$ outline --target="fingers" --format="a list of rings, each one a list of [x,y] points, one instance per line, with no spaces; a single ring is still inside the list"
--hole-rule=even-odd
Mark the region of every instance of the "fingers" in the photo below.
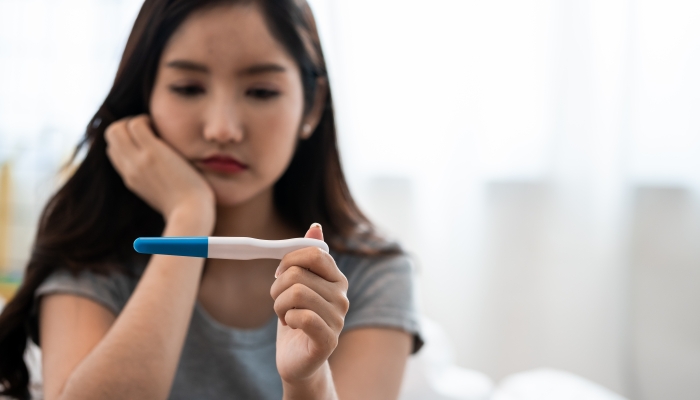
[[[143,114],[133,117],[128,117],[115,122],[110,125],[105,132],[105,136],[108,146],[107,151],[111,160],[119,166],[126,167],[127,163],[123,160],[129,160],[134,162],[148,155],[149,151],[143,151],[158,145],[159,141],[153,133],[148,115]],[[119,170],[124,171],[124,168],[118,168]]]
[[[143,114],[137,116],[124,118],[113,123],[105,130],[105,138],[109,145],[120,145],[124,146],[130,144],[131,146],[124,148],[129,149],[130,147],[141,148],[155,142],[156,138],[151,127],[150,116]]]
[[[133,154],[139,149],[135,143],[127,132],[126,126],[129,120],[119,120],[109,126],[105,132],[105,139],[107,143],[107,154],[111,161],[119,171],[123,171],[127,168],[129,159],[128,155]]]
[[[290,310],[308,310],[313,312],[329,327],[336,333],[341,332],[344,322],[344,318],[349,308],[349,302],[347,298],[348,283],[346,278],[338,268],[329,253],[314,247],[308,247],[288,254],[283,258],[276,274],[277,279],[271,287],[271,295],[275,301],[275,311],[283,324],[290,324],[287,320]],[[314,224],[308,231],[306,236],[322,240],[323,236],[320,225]]]
[[[330,282],[337,282],[343,284],[347,289],[347,281],[345,277],[336,265],[334,260],[330,254],[316,247],[307,247],[287,254],[281,261],[276,273],[277,278],[289,268],[293,266],[298,266],[309,270],[324,279]]]
[[[110,124],[105,132],[105,138],[109,146],[117,146],[121,149],[122,148],[128,149],[133,148],[137,148],[137,144],[128,134],[128,130],[127,125],[130,119],[129,117]]]
[[[155,136],[150,127],[150,117],[146,114],[137,116],[124,118],[111,124],[105,131],[105,139],[107,143],[107,155],[129,189],[136,190],[142,180],[143,171],[152,169],[154,161],[161,152],[158,148],[159,141]]]
[[[283,325],[288,324],[287,319],[290,311],[297,310],[307,310],[312,312],[319,316],[324,323],[334,332],[340,332],[344,324],[345,311],[339,309],[339,306],[326,301],[323,297],[313,290],[302,284],[297,283],[285,291],[275,300],[274,309]]]
[[[306,286],[315,291],[328,302],[337,302],[337,298],[340,294],[344,299],[345,297],[341,287],[334,283],[329,282],[307,269],[297,266],[292,266],[286,270],[283,274],[279,275],[273,284],[270,291],[271,297],[276,300],[283,292],[298,283]]]
[[[150,117],[147,115],[143,114],[129,119],[126,125],[128,134],[139,148],[143,148],[156,142],[152,127]]]
[[[321,225],[317,223],[313,223],[308,230],[305,236],[305,238],[311,238],[320,240],[324,240],[322,229]]]
[[[319,315],[310,310],[300,309],[292,309],[287,312],[286,317],[287,324],[294,329],[301,329],[315,344],[328,349],[334,349],[337,345],[338,339],[338,335],[323,321]]]
[[[306,248],[287,254],[283,259],[275,274],[276,278],[288,268],[294,265],[299,265],[312,271],[327,280],[332,281],[342,280],[334,261],[328,253],[316,248]],[[320,240],[324,239],[321,225],[317,223],[313,223],[307,231],[305,238],[310,238]]]

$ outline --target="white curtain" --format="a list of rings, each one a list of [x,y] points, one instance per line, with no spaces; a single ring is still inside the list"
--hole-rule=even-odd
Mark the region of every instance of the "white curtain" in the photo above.
[[[693,399],[700,391],[696,378],[700,370],[700,297],[699,204],[696,193],[700,180],[700,3],[693,1],[608,0],[389,1],[363,0],[345,1],[319,0],[311,2],[319,17],[335,92],[346,168],[363,206],[392,234],[400,238],[417,257],[422,311],[445,327],[455,345],[459,364],[488,373],[494,379],[535,367],[554,367],[579,374],[634,399]]]
[[[319,22],[337,107],[343,160],[354,193],[371,216],[415,255],[422,313],[441,324],[454,343],[458,364],[485,372],[496,381],[515,372],[541,367],[557,368],[578,374],[634,399],[692,399],[700,390],[696,377],[700,371],[700,204],[697,197],[700,175],[700,2],[689,0],[431,0],[310,0]],[[52,189],[54,169],[67,155],[108,89],[130,27],[140,4],[140,0],[0,0],[0,164],[11,162],[14,176],[11,267],[18,272],[27,256],[39,207]]]

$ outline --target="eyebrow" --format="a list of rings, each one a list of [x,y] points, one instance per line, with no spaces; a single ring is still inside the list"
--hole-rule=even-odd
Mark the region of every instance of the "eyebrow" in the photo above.
[[[169,67],[179,69],[196,72],[208,73],[209,71],[208,67],[202,64],[186,60],[175,60],[167,63],[166,66]]]
[[[284,67],[278,64],[270,63],[265,64],[261,64],[252,66],[241,71],[241,75],[255,75],[267,73],[281,72],[285,72],[286,70]]]
[[[254,65],[245,69],[240,72],[240,75],[256,75],[268,73],[278,73],[285,72],[286,68],[278,64],[270,63],[262,64]],[[185,60],[172,60],[165,65],[168,67],[195,72],[210,73],[209,68],[205,65],[191,61]]]

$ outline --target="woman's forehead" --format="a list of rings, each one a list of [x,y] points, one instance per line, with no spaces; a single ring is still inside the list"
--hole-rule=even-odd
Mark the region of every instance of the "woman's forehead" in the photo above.
[[[196,12],[186,19],[170,39],[163,53],[162,60],[163,66],[175,60],[187,60],[206,65],[210,70],[242,70],[258,64],[279,64],[288,68],[296,67],[294,61],[282,45],[272,34],[259,7],[254,4],[225,5]]]

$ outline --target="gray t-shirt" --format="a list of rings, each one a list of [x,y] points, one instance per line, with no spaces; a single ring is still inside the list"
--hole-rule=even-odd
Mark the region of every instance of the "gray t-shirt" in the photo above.
[[[260,329],[238,329],[223,325],[210,316],[198,302],[195,307],[169,399],[281,399],[283,394],[281,380],[276,368],[275,354],[277,317],[273,317]],[[415,309],[412,283],[412,264],[409,257],[405,255],[374,257],[332,254],[339,268],[349,281],[348,297],[350,304],[343,331],[361,327],[387,327],[400,329],[414,335],[414,352],[423,344],[419,334],[418,317]],[[86,297],[108,308],[116,314],[120,313],[137,284],[138,277],[131,278],[122,274],[100,275],[85,271],[75,277],[63,269],[51,275],[36,291],[36,297],[56,293],[68,293]]]

